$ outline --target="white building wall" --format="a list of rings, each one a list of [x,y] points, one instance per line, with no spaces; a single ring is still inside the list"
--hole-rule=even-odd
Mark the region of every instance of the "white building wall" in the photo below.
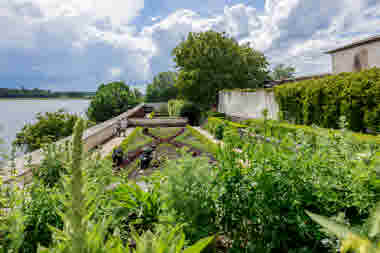
[[[361,50],[366,49],[368,50],[368,68],[376,67],[380,67],[380,41],[376,41],[367,44],[344,50],[333,53],[332,56],[333,72],[337,74],[343,72],[351,72],[355,71],[354,64],[355,55],[361,52]]]
[[[221,91],[219,94],[219,98],[218,111],[227,114],[227,115],[245,118],[262,118],[262,112],[264,109],[268,109],[268,117],[272,119],[278,119],[279,106],[275,100],[274,93],[263,90],[259,90],[255,92],[226,91]]]

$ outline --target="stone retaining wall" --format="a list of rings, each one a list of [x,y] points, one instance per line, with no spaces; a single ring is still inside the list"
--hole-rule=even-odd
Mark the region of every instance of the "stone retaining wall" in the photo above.
[[[144,104],[142,103],[137,106],[118,116],[102,123],[96,125],[86,130],[83,135],[84,149],[87,151],[103,143],[112,138],[115,129],[118,121],[122,119],[126,119],[131,117],[136,118],[144,117],[145,114],[144,109]],[[15,160],[15,171],[11,172],[12,168],[11,164],[4,168],[2,168],[0,172],[6,177],[2,180],[5,182],[9,181],[10,175],[16,175],[16,177],[21,177],[31,173],[31,169],[25,167],[29,159],[32,165],[36,165],[40,164],[43,158],[43,151],[40,149],[33,152],[27,154],[23,156],[19,157]],[[57,142],[57,144],[63,144],[66,140],[71,140],[71,136],[63,139]]]

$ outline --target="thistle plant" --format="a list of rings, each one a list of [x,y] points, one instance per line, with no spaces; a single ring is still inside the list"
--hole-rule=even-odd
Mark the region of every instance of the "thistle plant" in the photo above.
[[[73,252],[77,252],[80,253],[85,252],[85,234],[86,224],[84,218],[85,214],[84,203],[85,197],[83,193],[83,179],[81,167],[82,163],[82,158],[83,148],[82,137],[84,129],[84,122],[80,118],[77,122],[74,128],[73,142],[72,165],[72,178],[71,183],[72,205],[72,234]]]

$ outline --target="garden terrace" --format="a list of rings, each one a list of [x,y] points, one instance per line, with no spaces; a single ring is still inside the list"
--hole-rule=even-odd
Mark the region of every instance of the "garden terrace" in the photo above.
[[[181,226],[190,245],[207,236],[215,235],[214,243],[209,245],[211,252],[297,252],[327,252],[338,247],[342,243],[321,231],[320,226],[312,221],[307,211],[329,217],[344,213],[344,222],[361,228],[380,199],[379,161],[375,159],[380,147],[364,141],[356,144],[352,140],[360,141],[346,130],[331,130],[316,128],[291,130],[290,126],[277,121],[257,120],[238,123],[211,116],[200,129],[195,127],[137,127],[129,129],[127,136],[119,138],[120,142],[115,147],[120,147],[125,155],[123,163],[117,168],[112,166],[111,153],[104,159],[97,159],[94,153],[83,156],[82,166],[83,170],[83,195],[92,200],[83,202],[94,204],[87,208],[92,215],[89,219],[100,228],[104,227],[107,238],[112,238],[118,233],[123,244],[129,246],[136,241],[133,231],[143,235],[152,230],[156,232],[164,225]],[[46,248],[54,243],[48,225],[60,229],[66,224],[57,213],[64,211],[63,204],[70,202],[59,200],[73,191],[69,184],[61,183],[59,171],[69,166],[69,172],[78,168],[64,160],[73,152],[79,152],[73,149],[67,153],[49,152],[32,184],[30,198],[25,201],[24,215],[28,226],[25,230],[25,250],[43,242]],[[153,148],[153,158],[148,168],[142,170],[139,164],[139,156],[146,146]],[[111,225],[105,225],[103,217],[112,217]],[[81,155],[72,155],[73,159],[81,159]],[[152,235],[147,240],[152,243]],[[166,236],[162,241],[168,241]],[[103,243],[106,239],[98,240]]]
[[[140,172],[145,175],[160,167],[168,160],[174,160],[181,156],[180,148],[186,148],[186,152],[192,154],[193,157],[200,156],[208,157],[212,161],[216,161],[214,156],[217,146],[206,139],[201,138],[195,134],[196,131],[189,126],[185,127],[168,127],[146,128],[137,127],[121,144],[119,147],[123,150],[124,156],[124,161],[118,170],[126,169],[130,174],[130,178],[135,178],[138,174]],[[150,172],[141,172],[138,168],[139,157],[147,147],[150,147],[154,153],[150,168],[147,170]],[[109,154],[108,159],[111,158]]]

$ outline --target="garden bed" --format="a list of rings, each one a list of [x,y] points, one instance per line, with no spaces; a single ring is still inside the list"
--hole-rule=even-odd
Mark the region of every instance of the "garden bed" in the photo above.
[[[174,160],[180,157],[180,149],[184,148],[195,157],[196,156],[207,156],[211,161],[215,161],[214,155],[218,146],[210,144],[206,137],[205,139],[200,138],[200,134],[196,136],[196,131],[189,126],[185,128],[172,127],[156,128],[137,128],[130,136],[125,139],[119,147],[121,148],[124,154],[124,160],[120,168],[115,169],[122,172],[127,171],[130,179],[135,179],[141,175],[148,175],[154,170],[161,168],[167,160]],[[140,171],[139,158],[147,147],[154,149],[153,158],[148,169],[144,171]],[[111,154],[107,157],[110,158]]]

